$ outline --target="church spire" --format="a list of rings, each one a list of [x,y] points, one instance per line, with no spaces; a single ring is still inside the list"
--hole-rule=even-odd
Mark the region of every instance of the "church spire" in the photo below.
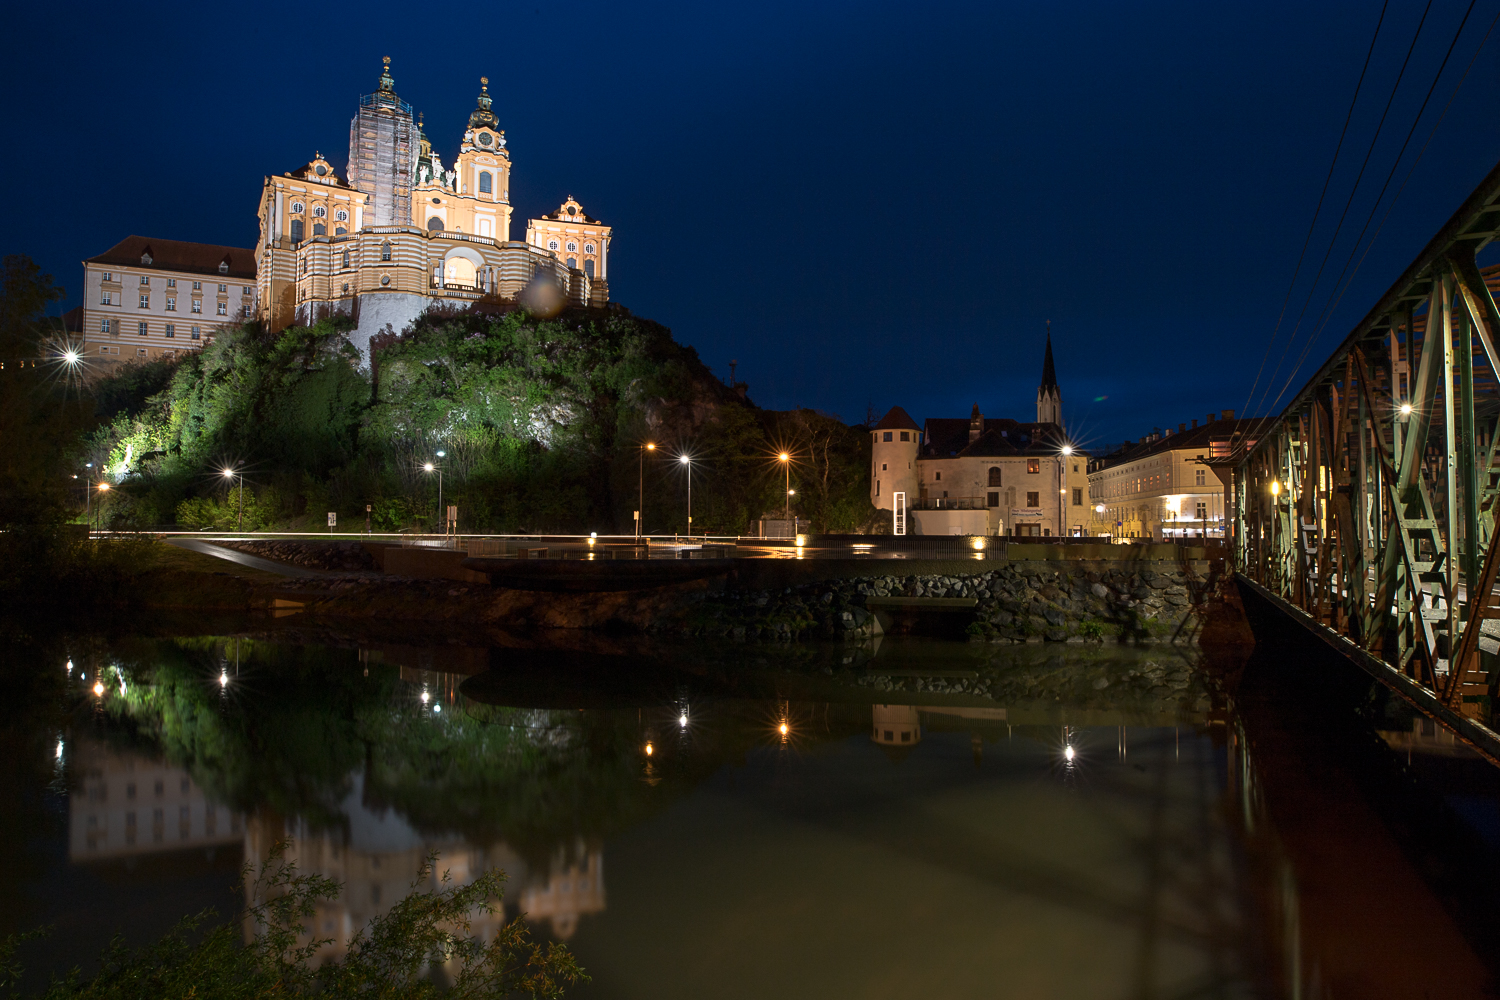
[[[394,81],[390,73],[389,67],[391,60],[389,56],[383,57],[383,68],[379,83],[378,89],[380,93],[395,95]]]
[[[1061,392],[1057,382],[1050,333],[1050,319],[1047,323],[1047,331],[1042,378],[1037,395],[1037,423],[1049,423],[1062,426],[1061,405]]]
[[[1057,384],[1052,346],[1050,336],[1050,319],[1047,323],[1046,343],[1042,376],[1040,385],[1041,389],[1056,388]]]

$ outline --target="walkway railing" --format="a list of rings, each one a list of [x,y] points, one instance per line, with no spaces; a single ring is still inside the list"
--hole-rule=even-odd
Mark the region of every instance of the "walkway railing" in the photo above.
[[[1234,468],[1233,532],[1240,575],[1389,666],[1451,711],[1488,720],[1498,678],[1490,653],[1500,646],[1482,632],[1485,620],[1500,616],[1494,591],[1500,569],[1500,546],[1493,545],[1497,499],[1497,420],[1500,416],[1500,315],[1491,291],[1500,269],[1479,270],[1474,255],[1500,235],[1500,170],[1497,165],[1281,413],[1268,418]]]

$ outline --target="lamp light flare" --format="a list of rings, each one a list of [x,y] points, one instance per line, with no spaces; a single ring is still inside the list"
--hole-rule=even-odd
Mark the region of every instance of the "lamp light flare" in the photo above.
[[[77,364],[80,359],[80,355],[75,351],[70,349],[63,354],[63,359],[67,364],[72,365]]]
[[[1071,744],[1064,747],[1064,756],[1067,761],[1073,761],[1076,755],[1076,750]]]
[[[70,676],[74,668],[73,660],[69,659],[66,664],[66,671]]]
[[[227,687],[229,679],[226,671],[221,670],[221,674],[219,678],[219,682],[222,688]]]
[[[442,710],[442,705],[433,705],[433,712],[436,714],[440,714]]]
[[[435,453],[438,458],[442,458],[446,456],[446,452],[444,450],[440,450]]]
[[[781,735],[786,736],[789,732],[789,724],[783,721],[779,724],[778,730]]]
[[[685,712],[679,716],[679,721],[680,727],[685,728],[688,724],[688,717]]]
[[[782,452],[778,457],[779,461],[785,462],[789,461],[790,456],[787,452]]]
[[[62,740],[59,740],[56,746],[55,756],[57,760],[62,760],[64,753],[64,744]]]
[[[1402,403],[1400,407],[1400,412],[1403,416],[1412,414],[1412,405],[1409,403]]]
[[[1273,496],[1279,495],[1281,487],[1279,481],[1273,480],[1271,484],[1271,492]]]
[[[646,743],[644,748],[644,752],[647,756],[651,756],[654,752],[654,748],[651,742]]]
[[[646,450],[653,451],[657,448],[654,442],[648,442],[645,446]]]
[[[423,704],[427,704],[430,700],[430,696],[428,692],[424,690],[420,695],[420,699]]]
[[[235,474],[234,470],[226,468],[222,470],[222,474],[224,478],[233,478]]]
[[[1062,455],[1067,456],[1071,456],[1073,449],[1070,444],[1065,444],[1061,449]]]
[[[423,467],[426,472],[430,472],[434,471],[435,466],[431,463],[425,463]]]
[[[679,460],[681,464],[688,464],[691,462],[691,458],[686,455],[682,455]]]
[[[93,687],[93,691],[96,696],[102,696],[104,692],[104,685],[100,682],[96,682]]]

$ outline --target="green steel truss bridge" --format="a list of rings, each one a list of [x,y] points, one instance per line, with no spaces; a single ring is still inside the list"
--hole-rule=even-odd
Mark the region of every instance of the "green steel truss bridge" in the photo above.
[[[1497,164],[1280,414],[1268,417],[1217,470],[1231,488],[1237,578],[1500,764],[1500,725],[1493,716],[1500,677],[1500,546],[1494,543],[1500,495],[1500,352],[1500,316],[1494,296],[1500,268],[1479,269],[1475,255],[1500,235],[1500,170]]]

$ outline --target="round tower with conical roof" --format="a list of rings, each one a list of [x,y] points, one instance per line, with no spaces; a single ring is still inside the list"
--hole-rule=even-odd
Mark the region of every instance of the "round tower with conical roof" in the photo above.
[[[906,494],[908,509],[917,498],[919,478],[916,463],[921,444],[921,430],[902,407],[895,406],[872,429],[872,464],[870,494],[872,503],[877,509],[894,510],[894,495],[899,492]]]

